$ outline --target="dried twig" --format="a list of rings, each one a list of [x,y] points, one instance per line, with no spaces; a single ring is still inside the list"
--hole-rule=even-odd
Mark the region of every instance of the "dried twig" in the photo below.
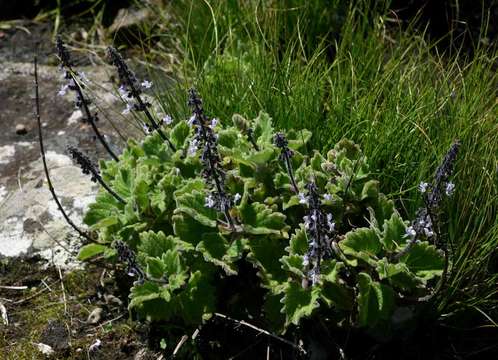
[[[266,330],[260,328],[243,320],[237,320],[223,314],[219,313],[214,313],[215,316],[223,319],[229,322],[231,322],[237,325],[242,325],[246,327],[250,328],[258,332],[258,333],[262,334],[286,344],[294,348],[304,355],[307,354],[306,350],[300,345],[294,343],[286,339],[273,334]]]
[[[173,359],[177,354],[180,349],[183,345],[188,339],[188,337],[187,335],[183,335],[178,343],[175,348],[172,354]]]

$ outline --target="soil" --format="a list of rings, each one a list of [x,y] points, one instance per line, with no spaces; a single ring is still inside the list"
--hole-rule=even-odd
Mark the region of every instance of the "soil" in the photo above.
[[[30,258],[3,260],[0,266],[0,276],[2,283],[0,290],[0,302],[6,307],[9,325],[0,324],[0,352],[5,360],[40,359],[44,357],[37,344],[47,344],[54,352],[52,359],[88,359],[89,348],[99,339],[102,345],[89,354],[91,359],[133,359],[137,352],[152,354],[157,358],[158,354],[147,350],[147,341],[146,332],[129,321],[129,315],[127,309],[127,294],[120,291],[120,286],[116,282],[113,270],[107,269],[102,263],[89,265],[86,269],[66,272],[49,265],[45,260],[35,257]],[[101,318],[94,324],[87,322],[90,312],[96,308],[102,308]]]

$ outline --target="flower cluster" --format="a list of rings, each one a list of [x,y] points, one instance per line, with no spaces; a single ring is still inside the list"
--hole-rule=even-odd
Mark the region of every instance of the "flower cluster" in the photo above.
[[[74,71],[72,70],[73,64],[70,54],[62,40],[61,36],[57,36],[56,42],[56,46],[57,52],[60,62],[60,68],[63,73],[63,78],[65,82],[61,87],[57,94],[60,96],[64,96],[68,90],[76,92],[75,104],[77,108],[81,108],[84,104],[87,105],[91,102],[87,99],[86,100],[79,90],[79,86],[74,76]],[[91,119],[84,119],[87,121],[91,121]]]
[[[332,214],[325,214],[321,208],[321,201],[318,193],[318,189],[315,183],[312,181],[306,185],[307,192],[307,196],[302,195],[308,207],[308,214],[303,219],[308,238],[309,249],[303,260],[303,264],[308,270],[307,276],[310,281],[314,285],[318,282],[320,274],[320,263],[322,259],[331,256],[331,243],[333,235],[335,231],[335,225]]]
[[[424,200],[424,206],[418,210],[415,218],[407,229],[405,236],[409,238],[408,245],[399,253],[394,257],[398,259],[409,251],[413,244],[424,238],[428,240],[431,239],[435,242],[439,241],[438,237],[439,233],[438,228],[438,217],[440,210],[440,204],[443,198],[451,196],[454,192],[455,186],[449,179],[453,172],[454,166],[460,145],[460,141],[455,141],[451,146],[444,158],[441,164],[436,171],[433,183],[421,182],[417,189],[422,193]]]
[[[161,129],[158,123],[151,114],[148,109],[151,104],[143,100],[141,96],[142,92],[142,89],[148,89],[152,87],[152,82],[145,80],[141,82],[139,81],[132,70],[128,66],[119,52],[113,47],[109,47],[108,52],[111,62],[117,69],[120,82],[119,92],[126,104],[126,108],[121,112],[126,115],[132,111],[144,112],[148,122],[144,124],[144,132],[149,133],[156,130],[164,141],[166,141],[171,149],[175,151],[175,147]]]
[[[75,92],[76,95],[75,102],[76,107],[80,109],[85,115],[85,121],[90,124],[96,136],[109,154],[115,161],[118,161],[118,157],[112,150],[102,134],[101,134],[96,125],[98,118],[97,113],[92,114],[89,107],[90,103],[90,100],[84,96],[83,91],[84,86],[83,81],[88,81],[85,74],[83,72],[79,72],[77,78],[72,67],[73,65],[69,52],[65,46],[60,36],[58,36],[56,42],[56,46],[61,68],[64,73],[63,77],[66,81],[66,83],[62,85],[58,93],[59,96],[64,96],[68,90]]]
[[[192,110],[192,115],[188,122],[189,126],[193,126],[195,129],[194,136],[190,143],[188,151],[189,155],[195,155],[200,146],[203,149],[200,157],[203,167],[202,175],[211,191],[206,198],[206,206],[217,210],[224,213],[226,220],[232,229],[234,229],[234,221],[231,216],[229,211],[235,202],[225,190],[225,172],[221,164],[221,158],[218,151],[217,142],[218,137],[214,130],[218,123],[218,119],[210,119],[205,115],[202,104],[202,100],[197,93],[195,89],[190,89],[188,104]]]
[[[67,148],[69,152],[76,161],[82,170],[83,174],[87,175],[91,175],[91,182],[98,182],[104,188],[117,200],[124,205],[126,203],[112,188],[105,183],[100,174],[100,172],[96,165],[84,154],[74,147],[71,146]]]
[[[277,132],[274,137],[274,142],[275,146],[281,150],[280,158],[284,163],[291,182],[293,188],[296,193],[299,193],[298,187],[295,181],[292,168],[291,162],[291,158],[294,154],[292,150],[288,146],[288,141],[283,133]]]
[[[69,145],[68,150],[71,155],[76,161],[82,170],[82,173],[86,175],[91,175],[91,182],[97,182],[100,177],[99,171],[95,164],[84,154],[74,147],[70,146]]]
[[[144,272],[139,265],[136,259],[136,256],[134,252],[127,244],[120,240],[117,240],[114,245],[116,250],[119,261],[124,262],[127,266],[127,274],[130,276],[137,276],[137,283],[142,283],[146,277]]]

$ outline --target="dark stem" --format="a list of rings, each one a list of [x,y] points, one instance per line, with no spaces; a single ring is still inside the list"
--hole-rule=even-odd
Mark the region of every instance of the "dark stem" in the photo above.
[[[126,204],[126,201],[122,198],[105,183],[100,175],[98,176],[96,176],[96,178],[100,185],[105,189],[118,201],[123,204]]]
[[[87,232],[80,229],[73,223],[64,210],[56,194],[51,181],[45,156],[44,146],[41,127],[40,111],[39,96],[39,91],[37,67],[37,58],[35,55],[34,62],[35,91],[36,117],[37,121],[39,138],[40,148],[44,170],[48,185],[50,191],[53,198],[56,203],[59,210],[62,214],[67,223],[81,236],[91,241],[94,241]]]
[[[130,79],[128,72],[124,72],[124,76],[126,76],[127,85],[130,86],[131,92],[133,96],[139,105],[139,109],[143,111],[154,129],[158,132],[162,139],[167,142],[170,148],[174,151],[176,151],[175,147],[167,136],[163,132],[158,124],[154,119],[147,108],[146,104],[143,101],[138,90],[136,88],[133,79]]]
[[[207,133],[205,129],[205,120],[204,115],[196,104],[195,108],[195,112],[199,118],[199,122],[206,148],[207,153],[207,157],[209,161],[209,165],[211,170],[212,177],[215,183],[219,198],[220,199],[225,199],[225,192],[222,186],[218,177],[219,176],[218,171],[216,167],[213,162],[213,156],[210,142],[207,137]],[[229,224],[231,229],[235,230],[234,222],[230,214],[225,202],[223,202],[223,212],[227,221]]]
[[[299,193],[299,190],[294,178],[293,172],[291,164],[290,159],[287,153],[284,153],[284,157],[285,163],[287,170],[289,176],[293,187],[295,192],[295,193]]]
[[[70,69],[69,73],[75,85],[78,95],[80,99],[87,118],[91,126],[97,137],[107,151],[114,160],[118,162],[119,160],[115,153],[111,149],[101,134],[96,125],[94,119],[89,110],[87,102],[84,97],[80,84],[76,80],[71,69]]]

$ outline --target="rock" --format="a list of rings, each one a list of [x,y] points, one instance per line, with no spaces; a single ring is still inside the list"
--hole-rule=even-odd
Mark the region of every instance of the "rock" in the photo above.
[[[34,344],[40,352],[48,357],[52,356],[54,353],[54,351],[51,346],[48,345],[43,343],[36,343]]]
[[[27,129],[24,124],[17,124],[15,128],[16,134],[20,135],[24,135],[27,134]]]
[[[57,320],[49,320],[47,325],[43,331],[40,338],[40,343],[51,348],[54,352],[63,352],[69,349],[69,336],[65,326],[63,323]]]
[[[122,301],[120,299],[113,295],[109,294],[105,294],[104,297],[104,301],[105,299],[106,304],[111,305],[121,306],[122,305]]]
[[[87,319],[87,323],[90,324],[95,324],[99,323],[102,318],[103,313],[103,309],[98,307],[97,307],[90,313]]]

